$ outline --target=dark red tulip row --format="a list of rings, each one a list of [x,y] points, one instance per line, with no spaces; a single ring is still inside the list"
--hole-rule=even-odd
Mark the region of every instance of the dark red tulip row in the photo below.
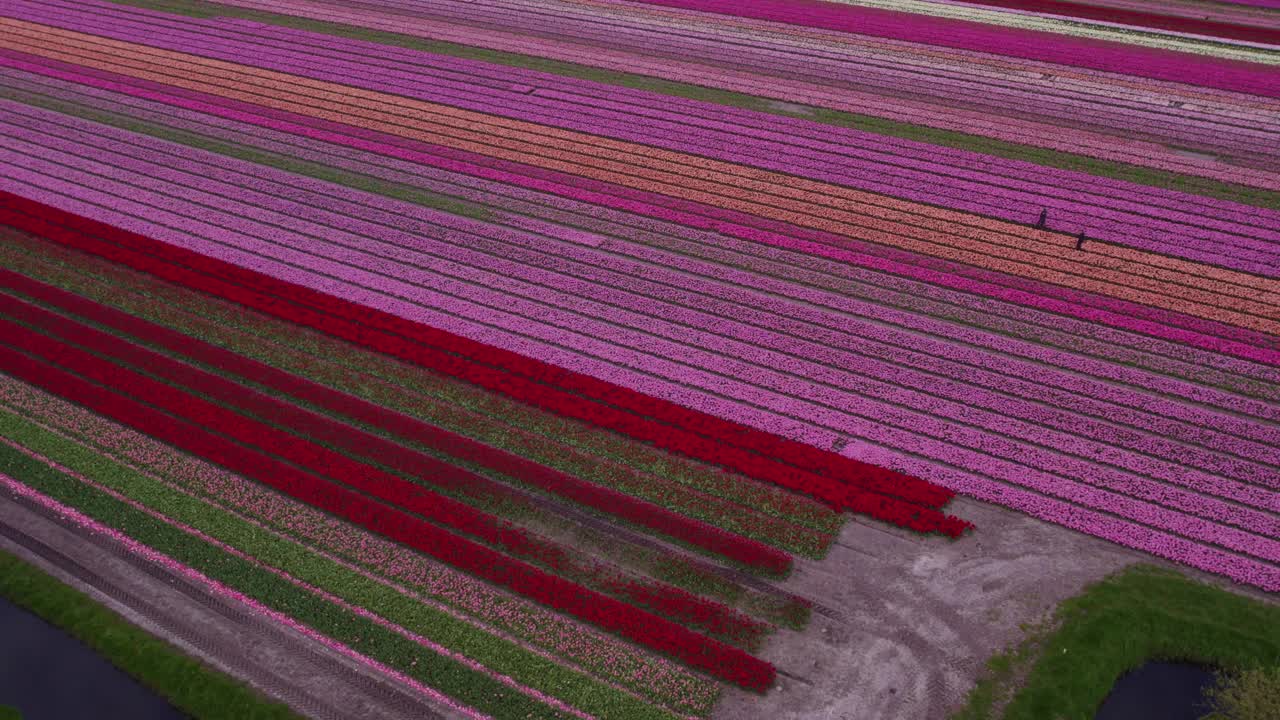
[[[479,484],[494,494],[508,492],[502,485],[421,453],[417,453],[320,415],[287,404],[259,392],[1,293],[0,327],[8,327],[5,316],[41,328],[42,335],[22,328],[18,334],[47,358],[56,351],[61,364],[103,384],[128,382],[134,397],[186,419],[196,420],[190,413],[198,411],[205,427],[390,503],[466,533],[513,554],[536,561],[567,577],[584,578],[579,568],[562,547],[530,535],[499,518],[311,442],[316,439],[348,446],[387,465],[403,464],[402,469],[430,484],[466,491]],[[649,584],[614,576],[598,584],[615,595],[716,636],[751,646],[763,638],[768,626],[722,604],[670,586]],[[174,387],[146,377],[65,345],[59,348],[59,341],[76,344],[108,360],[127,362],[153,375],[241,409],[292,432],[280,431],[253,418],[247,418]]]
[[[555,413],[596,424],[676,452],[811,495],[839,509],[853,509],[893,523],[913,517],[913,527],[954,536],[970,525],[936,510],[954,495],[948,489],[726,421],[607,383],[415,323],[230,264],[1,192],[8,224],[218,296],[477,384]],[[826,458],[827,469],[844,468],[841,472],[822,475],[791,464],[790,460],[816,464],[819,457]],[[743,446],[743,437],[765,450],[781,455],[783,460]]]
[[[313,382],[211,344],[10,271],[0,270],[0,288],[9,288],[47,304],[273,390],[379,428],[401,438],[418,442],[448,455],[508,475],[543,489],[766,572],[780,574],[790,569],[791,557],[785,552],[606,487],[587,482],[522,457]],[[499,483],[315,413],[308,413],[259,393],[247,393],[237,384],[225,389],[221,383],[181,381],[212,395],[215,387],[222,391],[217,397],[310,436],[401,471],[419,476],[441,487],[470,494],[508,495],[509,490]]]
[[[230,430],[233,437],[245,434],[228,426],[220,408],[6,320],[0,319],[0,370],[177,447],[252,478],[294,497],[517,593],[618,634],[641,645],[669,655],[714,676],[753,690],[765,690],[774,683],[775,667],[743,651],[690,630],[678,624],[505,555],[354,490],[329,481],[218,434],[209,429]],[[381,483],[363,483],[362,491],[379,491],[388,501],[415,505],[415,509],[433,510],[414,501],[431,493],[421,487],[380,488]],[[447,500],[434,515],[448,518],[452,509]],[[147,405],[128,395],[146,397]]]

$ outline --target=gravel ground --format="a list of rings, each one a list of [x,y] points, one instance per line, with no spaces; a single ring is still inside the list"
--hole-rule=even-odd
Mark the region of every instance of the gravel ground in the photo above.
[[[782,685],[763,698],[737,690],[728,691],[712,720],[942,720],[961,707],[989,657],[1022,639],[1020,625],[1045,620],[1060,601],[1078,593],[1086,585],[1135,562],[1158,563],[1153,557],[1005,509],[960,497],[947,510],[974,522],[978,529],[959,541],[922,537],[855,519],[848,524],[826,560],[801,562],[784,586],[821,604],[812,624],[802,633],[782,631],[772,638],[763,655],[779,667]],[[1254,597],[1267,597],[1264,593],[1180,568],[1185,573]]]

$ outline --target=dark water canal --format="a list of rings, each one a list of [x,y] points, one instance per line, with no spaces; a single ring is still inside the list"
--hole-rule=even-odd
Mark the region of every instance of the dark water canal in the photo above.
[[[1214,683],[1214,668],[1190,663],[1149,662],[1120,677],[1097,713],[1094,720],[1198,720],[1211,710],[1204,698],[1204,691]]]
[[[85,718],[127,718],[131,720],[182,720],[185,716],[159,696],[118,669],[74,638],[36,616],[0,598],[0,706],[16,707],[24,720],[63,720]]]

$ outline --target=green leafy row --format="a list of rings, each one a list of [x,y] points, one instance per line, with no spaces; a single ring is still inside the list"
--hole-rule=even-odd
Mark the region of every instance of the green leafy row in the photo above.
[[[284,568],[294,577],[360,607],[375,610],[380,617],[597,717],[672,719],[676,716],[473,626],[340,565],[304,547],[271,534],[222,509],[188,495],[8,412],[0,412],[0,434],[100,483],[165,516],[207,534],[270,567]],[[564,718],[567,714],[515,691],[488,675],[425,648],[404,637],[302,589],[256,565],[219,549],[6,446],[0,448],[0,470],[116,529],[126,528],[129,536],[287,615],[476,709],[500,717]]]

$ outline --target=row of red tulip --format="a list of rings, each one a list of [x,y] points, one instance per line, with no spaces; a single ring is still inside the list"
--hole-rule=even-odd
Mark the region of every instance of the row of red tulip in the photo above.
[[[388,455],[376,454],[359,442],[360,431],[320,415],[291,406],[259,392],[0,293],[0,314],[42,329],[43,335],[22,331],[28,341],[51,352],[57,351],[59,341],[73,343],[109,360],[123,361],[180,386],[175,388],[63,346],[59,356],[78,363],[71,368],[102,383],[127,382],[134,397],[189,420],[199,420],[204,427],[392,504],[463,532],[514,555],[530,559],[568,577],[607,589],[612,594],[719,637],[750,645],[758,642],[768,627],[724,605],[668,585],[637,581],[611,573],[582,572],[582,561],[562,546],[529,534],[502,519],[318,445],[313,440],[353,447],[387,465],[395,465],[389,454],[412,463],[407,469],[421,479],[458,490],[471,489],[471,479],[488,484],[493,492],[504,493],[503,486],[428,456],[415,459],[412,452],[391,443],[371,442],[374,451],[386,450]],[[246,417],[189,394],[190,390],[254,414],[255,418]],[[271,425],[289,428],[291,432],[280,431]]]
[[[969,525],[934,510],[951,498],[952,492],[910,477],[898,482],[893,472],[876,467],[858,483],[823,476],[724,440],[712,438],[609,403],[589,402],[575,391],[594,391],[596,399],[621,400],[635,395],[635,410],[651,413],[669,405],[670,413],[706,430],[724,421],[607,383],[447,333],[259,273],[10,195],[16,220],[33,226],[25,229],[55,235],[63,224],[82,234],[69,241],[132,266],[220,296],[503,393],[552,412],[606,427],[685,455],[816,497],[837,508],[877,508],[873,516],[891,522],[916,514],[931,518],[924,526],[954,535]],[[447,343],[444,349],[405,336],[419,337]],[[571,391],[553,383],[567,380],[574,386]],[[517,371],[492,363],[508,361]],[[777,449],[790,441],[772,440]],[[470,351],[474,356],[465,356],[456,351]],[[751,429],[755,435],[774,437]]]
[[[522,457],[313,382],[211,344],[14,273],[0,270],[0,287],[11,288],[37,300],[105,326],[277,392],[373,426],[404,439],[414,441],[462,461],[474,463],[723,556],[750,567],[777,574],[787,572],[792,560],[787,553],[606,487],[591,483]],[[227,399],[240,404],[259,397],[255,412],[281,416],[278,424],[305,431],[329,444],[377,460],[381,463],[459,493],[496,495],[511,494],[506,486],[364,431],[314,413],[301,412],[291,406],[256,393],[238,393]]]
[[[611,631],[637,643],[672,656],[714,676],[757,691],[767,689],[776,677],[773,666],[743,651],[690,630],[678,624],[515,559],[347,487],[324,479],[212,431],[214,427],[244,441],[244,432],[228,424],[228,411],[6,320],[0,319],[0,369],[7,373],[177,447],[245,475],[285,493],[496,584]],[[430,491],[383,489],[388,500],[415,504],[414,509],[426,509],[413,500]],[[454,508],[438,510],[437,515],[445,518]],[[367,483],[361,490],[378,490]],[[145,404],[129,395],[145,398]]]

